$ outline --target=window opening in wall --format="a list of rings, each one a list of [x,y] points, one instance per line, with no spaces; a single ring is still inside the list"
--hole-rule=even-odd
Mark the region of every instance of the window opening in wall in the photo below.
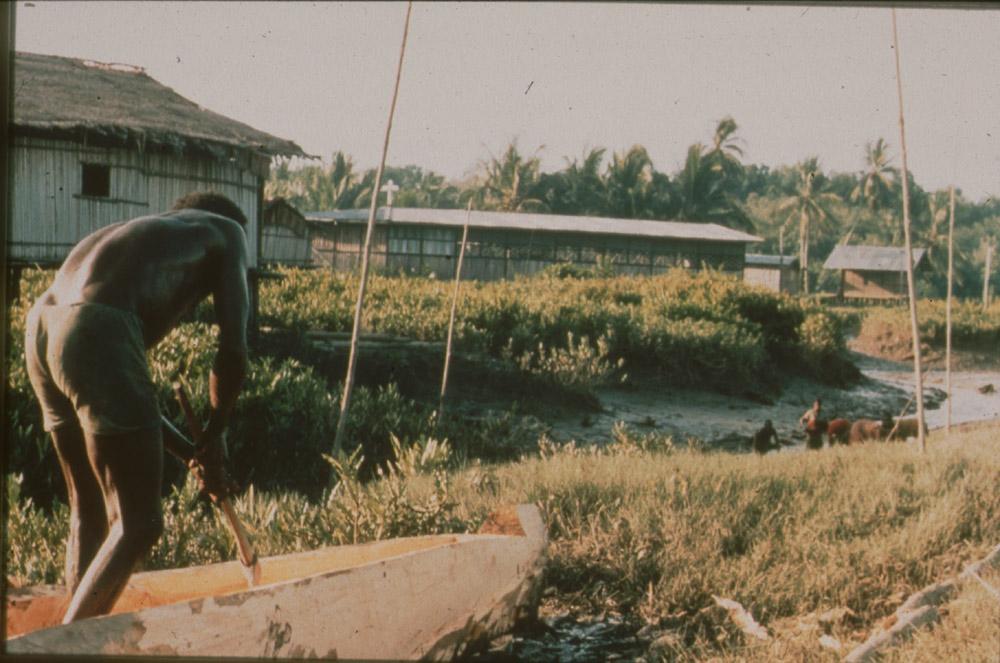
[[[91,197],[110,197],[110,166],[103,164],[82,163],[82,184],[81,195]]]

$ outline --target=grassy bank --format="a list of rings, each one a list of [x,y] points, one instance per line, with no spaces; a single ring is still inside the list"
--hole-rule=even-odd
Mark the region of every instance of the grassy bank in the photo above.
[[[493,507],[526,500],[540,505],[552,540],[546,578],[556,608],[624,616],[637,628],[648,623],[671,635],[664,656],[691,661],[719,655],[725,660],[836,660],[835,654],[821,651],[816,638],[826,630],[845,644],[863,641],[869,627],[892,612],[908,593],[960,570],[963,563],[980,557],[1000,539],[1000,494],[995,489],[1000,466],[1000,442],[989,429],[952,435],[933,434],[927,455],[903,444],[830,449],[815,453],[784,453],[762,457],[675,449],[668,438],[624,433],[601,451],[542,443],[539,453],[502,466],[455,465],[445,447],[401,448],[398,469],[381,480],[365,484],[352,480],[352,464],[344,459],[337,467],[339,488],[312,503],[292,493],[244,494],[238,503],[265,554],[307,549],[326,544],[427,532],[474,530]],[[190,484],[167,499],[167,533],[147,564],[156,568],[231,558],[234,553],[222,523],[197,504]],[[9,572],[22,582],[57,581],[61,572],[61,537],[65,535],[65,510],[50,518],[28,504],[16,502],[8,526],[12,550]],[[771,642],[751,644],[713,602],[713,595],[740,601],[773,635]],[[840,609],[836,621],[819,622],[817,614]],[[802,631],[798,622],[812,623],[814,630]]]
[[[868,348],[890,357],[905,357],[912,353],[912,336],[908,308],[899,306],[866,308],[861,315],[858,336]],[[952,342],[955,349],[976,351],[981,350],[994,351],[1000,341],[1000,302],[994,304],[984,311],[980,303],[973,301],[953,302],[952,319]],[[927,348],[943,351],[946,345],[946,302],[939,300],[921,300],[918,306],[918,318],[921,341]]]

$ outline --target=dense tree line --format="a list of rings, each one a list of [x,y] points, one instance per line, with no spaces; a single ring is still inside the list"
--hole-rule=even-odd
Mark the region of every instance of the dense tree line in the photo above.
[[[709,142],[690,145],[682,169],[670,174],[656,169],[645,147],[637,145],[619,153],[596,147],[575,158],[566,158],[563,169],[542,173],[538,154],[526,154],[512,141],[501,154],[479,162],[472,177],[460,183],[417,166],[386,167],[384,178],[400,185],[393,204],[400,207],[461,208],[471,200],[477,209],[717,223],[757,234],[765,240],[752,251],[798,255],[809,276],[808,289],[834,289],[835,275],[820,269],[823,261],[837,243],[902,246],[901,171],[894,165],[890,145],[881,137],[866,145],[862,169],[852,173],[824,172],[818,157],[811,156],[796,164],[773,168],[758,164],[744,164],[737,123],[728,117],[719,122]],[[375,176],[374,169],[358,172],[349,156],[337,151],[329,163],[292,168],[286,161],[273,168],[266,195],[283,197],[303,211],[369,207]],[[956,191],[955,282],[958,296],[980,296],[987,245],[996,243],[1000,210],[999,201],[972,202]],[[927,263],[920,275],[922,295],[940,298],[946,290],[948,214],[948,191],[926,191],[909,174],[914,246],[928,249]]]

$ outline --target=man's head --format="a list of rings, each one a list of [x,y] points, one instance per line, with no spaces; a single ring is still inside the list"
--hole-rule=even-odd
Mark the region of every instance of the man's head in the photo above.
[[[239,207],[231,199],[217,192],[209,191],[205,192],[192,192],[185,195],[175,201],[172,210],[197,209],[214,213],[235,220],[245,228],[247,223],[247,218]]]

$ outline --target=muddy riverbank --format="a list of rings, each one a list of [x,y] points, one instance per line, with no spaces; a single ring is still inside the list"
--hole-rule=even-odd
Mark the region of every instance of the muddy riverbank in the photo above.
[[[864,375],[860,383],[848,389],[842,389],[799,378],[790,378],[781,394],[770,405],[713,392],[672,387],[651,387],[647,385],[601,388],[596,393],[602,407],[599,412],[561,415],[550,420],[552,438],[558,441],[599,442],[608,440],[615,425],[621,422],[637,431],[655,431],[671,435],[679,443],[695,438],[715,448],[745,450],[745,442],[768,418],[772,421],[781,439],[796,443],[783,451],[793,452],[801,448],[804,438],[797,420],[816,398],[822,399],[824,414],[829,418],[879,418],[886,413],[899,414],[913,394],[913,365],[854,352],[853,359]],[[1000,418],[1000,368],[992,362],[980,361],[983,370],[968,370],[976,363],[964,362],[961,370],[952,370],[951,416],[953,425]],[[927,424],[932,429],[945,427],[948,406],[945,371],[932,362],[924,377],[924,400]]]

